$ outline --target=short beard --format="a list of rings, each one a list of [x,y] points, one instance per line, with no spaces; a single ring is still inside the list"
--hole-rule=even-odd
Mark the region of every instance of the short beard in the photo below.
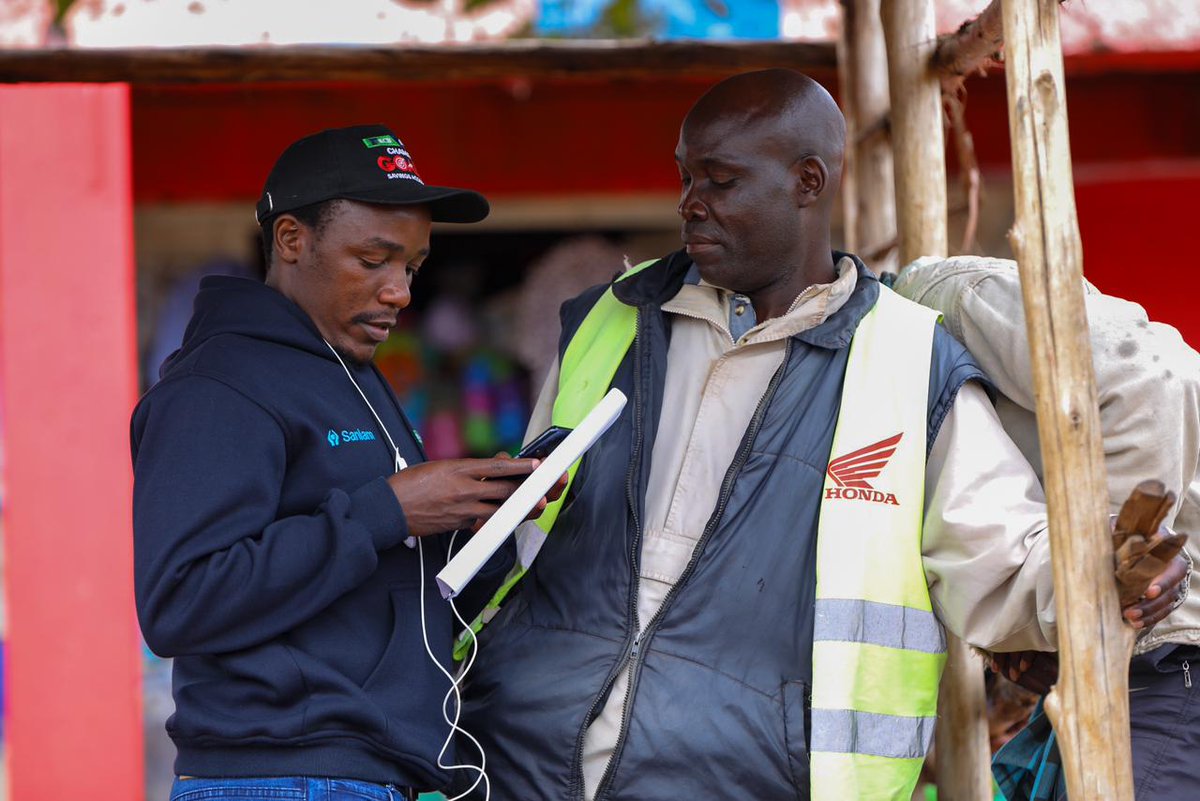
[[[366,360],[362,360],[351,353],[341,348],[330,343],[330,345],[338,356],[348,365],[359,368],[368,366],[373,361],[373,355]]]

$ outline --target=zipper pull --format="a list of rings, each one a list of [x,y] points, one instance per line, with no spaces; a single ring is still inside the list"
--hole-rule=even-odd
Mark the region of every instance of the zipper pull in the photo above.
[[[631,645],[630,654],[630,658],[633,660],[637,660],[640,650],[641,633],[640,632],[635,637]]]
[[[1189,662],[1185,660],[1182,664],[1184,675],[1185,688],[1192,688],[1192,682],[1190,674],[1190,666]]]

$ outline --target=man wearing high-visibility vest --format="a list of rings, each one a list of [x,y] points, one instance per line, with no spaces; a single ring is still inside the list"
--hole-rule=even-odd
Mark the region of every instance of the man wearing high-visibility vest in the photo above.
[[[682,249],[564,304],[559,358],[530,425],[534,435],[550,422],[570,427],[613,385],[630,397],[623,415],[582,460],[563,500],[521,536],[522,563],[532,566],[480,637],[479,663],[468,679],[464,723],[483,743],[493,798],[501,801],[623,799],[908,799],[930,743],[947,629],[990,651],[1054,648],[1056,631],[1043,497],[1034,473],[998,423],[982,373],[967,352],[936,324],[936,314],[886,291],[856,257],[831,250],[830,222],[843,158],[845,122],[828,92],[798,72],[772,70],[736,76],[708,90],[684,119],[675,156],[681,178]],[[1140,609],[1142,626],[1164,615],[1173,599],[1156,592]],[[1183,569],[1160,580],[1172,589]]]

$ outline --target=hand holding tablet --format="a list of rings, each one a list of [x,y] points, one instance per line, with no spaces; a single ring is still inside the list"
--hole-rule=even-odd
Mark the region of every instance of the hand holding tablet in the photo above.
[[[437,583],[444,599],[456,596],[564,473],[582,456],[617,419],[626,403],[625,394],[613,388],[521,484],[437,576]]]

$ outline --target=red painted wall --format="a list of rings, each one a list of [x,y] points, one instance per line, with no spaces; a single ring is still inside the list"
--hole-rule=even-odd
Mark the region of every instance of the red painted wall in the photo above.
[[[569,83],[436,85],[410,84],[172,88],[135,88],[134,99],[135,194],[139,202],[186,200],[241,200],[257,198],[269,168],[286,143],[322,128],[370,122],[389,123],[407,144],[421,173],[437,183],[469,186],[496,195],[596,193],[675,190],[679,179],[671,156],[683,115],[708,82],[576,82]]]
[[[133,119],[135,196],[141,202],[200,200],[253,202],[274,159],[288,141],[321,128],[374,120],[391,124],[408,143],[423,174],[440,183],[475,187],[495,196],[675,192],[678,178],[671,158],[683,114],[713,80],[672,78],[616,81],[581,80],[460,84],[384,84],[368,85],[148,87],[134,89]],[[1093,167],[1109,176],[1100,181],[1082,176],[1078,186],[1086,275],[1098,284],[1143,303],[1152,315],[1182,328],[1193,345],[1200,346],[1200,323],[1195,322],[1189,295],[1177,287],[1197,284],[1185,257],[1173,260],[1157,282],[1130,280],[1128,267],[1142,258],[1150,240],[1186,255],[1183,237],[1192,227],[1193,187],[1168,176],[1145,177],[1147,162],[1200,166],[1200,56],[1180,53],[1177,57],[1100,56],[1068,61],[1068,96],[1074,165],[1080,177]],[[984,169],[1011,170],[1004,75],[998,72],[968,82],[968,122]],[[818,74],[827,87],[836,83],[833,74]]]
[[[136,390],[132,224],[129,145],[129,98],[126,86],[0,86],[0,390],[3,394],[6,493],[4,499],[5,578],[8,597],[7,737],[12,798],[26,800],[85,797],[115,801],[139,801],[143,795],[139,641],[134,613],[130,500],[132,487],[127,425]]]
[[[321,128],[376,121],[392,125],[412,148],[419,168],[440,182],[469,185],[496,195],[674,191],[678,181],[671,156],[682,116],[712,80],[674,78],[637,81],[550,81],[479,84],[379,84],[271,85],[135,88],[133,110],[135,193],[138,202],[190,200],[244,200],[256,198],[272,162],[287,142]],[[1200,158],[1200,67],[1192,71],[1085,73],[1067,79],[1073,153],[1076,164]],[[968,121],[984,167],[1008,168],[1010,162],[1004,74],[969,81]],[[833,75],[818,75],[829,87]]]
[[[1119,173],[1089,176],[1087,169],[1076,175],[1076,201],[1084,252],[1084,274],[1105,293],[1131,299],[1143,305],[1152,319],[1173,324],[1193,348],[1200,349],[1200,274],[1197,270],[1196,225],[1193,219],[1200,204],[1200,160],[1190,164],[1134,165]]]

